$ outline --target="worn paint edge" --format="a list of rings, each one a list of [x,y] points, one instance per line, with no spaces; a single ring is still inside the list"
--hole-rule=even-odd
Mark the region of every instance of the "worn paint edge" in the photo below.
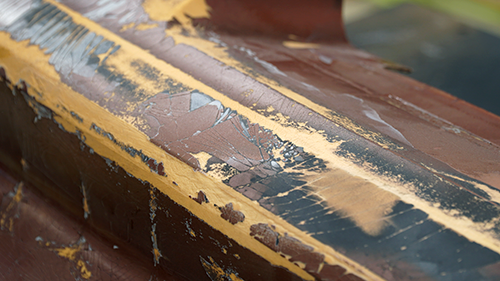
[[[318,249],[329,250],[329,257],[326,261],[335,264],[341,264],[351,273],[370,276],[374,280],[380,279],[375,275],[354,262],[315,240],[263,208],[255,204],[238,192],[211,178],[201,173],[194,172],[192,168],[179,160],[169,155],[149,141],[148,137],[129,124],[72,90],[65,84],[60,81],[58,75],[48,61],[49,55],[45,55],[37,46],[26,46],[29,42],[16,42],[9,37],[8,33],[0,32],[0,42],[16,51],[30,49],[17,57],[17,65],[4,65],[12,81],[26,80],[30,86],[30,96],[57,113],[56,120],[66,130],[70,132],[80,131],[85,138],[85,143],[100,155],[114,161],[124,169],[136,177],[147,181],[216,229],[234,239],[243,246],[253,251],[275,265],[284,267],[305,279],[312,281],[313,277],[251,237],[248,232],[251,224],[260,222],[277,223],[283,232],[287,232]],[[190,199],[187,195],[201,189],[210,190],[217,194],[210,196],[222,202],[229,202],[233,200],[240,202],[247,202],[245,213],[248,219],[244,222],[234,226],[221,221],[219,212],[200,205]],[[99,126],[108,132],[112,132],[115,137],[124,143],[140,148],[149,155],[158,155],[156,159],[165,163],[166,173],[185,189],[185,194],[175,185],[152,173],[149,167],[137,157],[132,157],[118,147],[105,136],[99,134],[91,129],[94,120],[99,120]],[[35,65],[38,69],[30,73],[29,68],[22,65],[21,61],[29,67],[33,52],[40,58]],[[61,109],[68,108],[77,113],[83,121],[72,118],[70,113]],[[37,73],[44,73],[48,79],[38,79]],[[34,89],[41,92],[35,94]],[[25,60],[18,60],[21,56]]]
[[[183,82],[201,91],[219,101],[226,106],[235,110],[247,118],[253,123],[257,123],[273,131],[282,138],[288,139],[307,150],[319,155],[336,167],[346,171],[351,174],[369,180],[380,188],[397,195],[404,201],[429,214],[429,218],[453,230],[457,233],[500,254],[500,242],[490,233],[482,233],[490,226],[485,224],[478,224],[469,219],[459,217],[436,206],[431,202],[424,201],[412,192],[413,186],[408,183],[399,183],[397,179],[383,178],[366,169],[361,168],[347,159],[334,155],[335,150],[340,143],[334,144],[328,142],[320,132],[308,133],[287,127],[280,123],[269,119],[250,109],[202,83],[188,74],[157,58],[148,52],[129,42],[114,33],[87,19],[81,15],[63,5],[52,0],[46,0],[72,16],[74,21],[84,25],[90,29],[99,30],[101,34],[115,42],[119,42],[122,47],[117,53],[115,57],[110,57],[107,61],[119,60],[120,55],[124,56],[121,60],[126,60],[126,56],[123,52],[127,51],[165,73],[169,74],[173,78]],[[309,103],[316,112],[331,115],[331,111],[314,103],[294,92],[282,86],[277,86],[283,94],[294,100],[301,99]],[[319,248],[331,250],[332,257],[339,255],[336,251],[305,234],[297,237],[303,241],[312,245],[319,243]],[[195,39],[196,47],[205,50],[214,50],[215,43],[202,39]],[[240,64],[223,52],[219,50],[219,54],[223,58],[238,65]],[[116,67],[130,73],[130,67],[124,64],[117,64]],[[262,83],[270,83],[272,88],[277,82],[264,77]],[[179,35],[173,39],[181,38],[190,41],[194,38]],[[331,120],[336,124],[335,120]],[[384,147],[388,147],[378,143]]]

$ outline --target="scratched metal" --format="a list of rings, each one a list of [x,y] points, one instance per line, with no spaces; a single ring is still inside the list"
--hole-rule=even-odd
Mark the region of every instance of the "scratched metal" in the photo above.
[[[116,115],[136,118],[134,125],[148,135],[154,143],[176,157],[218,179],[315,238],[367,267],[387,279],[399,280],[428,277],[437,280],[480,280],[487,277],[487,267],[500,261],[499,254],[430,219],[426,212],[398,199],[377,202],[358,212],[382,214],[379,222],[363,221],[363,216],[348,211],[351,204],[379,199],[376,195],[363,193],[363,189],[344,189],[347,180],[341,170],[329,169],[321,155],[314,155],[267,128],[249,122],[246,117],[209,96],[178,81],[163,77],[159,70],[139,60],[132,61],[130,65],[148,81],[154,81],[164,88],[152,96],[141,92],[139,85],[113,70],[106,62],[106,58],[118,50],[119,46],[98,36],[72,21],[70,17],[51,4],[33,0],[28,10],[11,14],[19,16],[6,20],[0,27],[18,41],[26,40],[45,49],[62,80],[80,93]],[[493,191],[497,189],[462,173],[418,150],[397,130],[378,116],[376,111],[353,96],[342,96],[377,120],[370,126],[361,126],[362,133],[340,126],[332,126],[332,121],[232,67],[227,66],[195,48],[182,44],[175,44],[162,32],[169,24],[161,21],[156,28],[148,30],[151,40],[144,40],[145,31],[119,31],[128,23],[151,23],[138,1],[117,2],[101,1],[81,7],[77,1],[61,1],[85,16],[138,45],[210,86],[271,120],[279,114],[289,116],[288,126],[296,128],[306,121],[309,128],[322,132],[331,143],[342,142],[336,154],[360,165],[369,165],[373,172],[381,176],[398,178],[399,183],[411,183],[417,188],[413,192],[422,200],[439,206],[478,223],[495,223],[488,231],[498,237],[499,204],[476,184],[482,184]],[[287,74],[241,47],[239,55],[233,51],[235,57],[245,60],[249,68],[265,75],[283,76]],[[201,163],[195,155],[201,153],[210,154],[206,163]],[[340,111],[332,111],[333,117],[352,120]],[[338,93],[351,88],[345,84],[338,84]],[[302,84],[302,90],[314,91],[314,85]],[[216,264],[209,259],[200,258],[204,266]],[[362,187],[366,182],[350,182],[349,186]],[[371,141],[362,136],[366,132],[375,134]],[[230,85],[235,81],[242,82],[237,89]],[[159,233],[152,218],[152,232]],[[129,104],[134,104],[134,112],[129,111]],[[386,150],[373,142],[386,145]],[[239,94],[249,89],[247,96]],[[328,184],[319,182],[328,179]]]

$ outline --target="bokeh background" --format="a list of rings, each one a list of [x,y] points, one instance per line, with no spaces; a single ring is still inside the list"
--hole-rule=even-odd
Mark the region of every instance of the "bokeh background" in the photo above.
[[[413,71],[407,76],[438,88],[500,116],[500,0],[345,0],[343,11],[346,33],[351,44],[387,60],[409,67]]]

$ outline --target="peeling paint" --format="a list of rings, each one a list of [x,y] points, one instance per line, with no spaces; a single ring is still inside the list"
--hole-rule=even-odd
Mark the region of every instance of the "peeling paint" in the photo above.
[[[188,196],[196,202],[200,204],[201,205],[203,203],[209,203],[209,201],[206,195],[203,191],[199,191],[197,197],[195,198],[190,196]]]
[[[150,212],[151,230],[150,235],[151,233],[152,251],[154,264],[155,266],[159,264],[160,263],[160,259],[162,256],[161,252],[158,246],[158,243],[156,231],[156,224],[155,220],[156,216],[156,211],[158,208],[156,200],[157,200],[156,196],[155,196],[153,188],[151,188],[150,191],[150,199],[149,203],[150,207]]]
[[[129,171],[139,179],[144,178],[161,188],[162,193],[166,192],[182,205],[188,204],[183,198],[190,200],[185,194],[179,195],[166,190],[172,187],[169,181],[164,181],[150,176],[150,168],[146,165],[141,157],[133,157],[138,154],[132,149],[123,149],[111,140],[123,140],[129,143],[140,142],[145,154],[155,155],[165,163],[170,163],[164,167],[174,174],[192,175],[187,183],[185,177],[180,177],[175,181],[182,181],[184,189],[189,187],[193,181],[201,183],[209,190],[215,190],[219,198],[233,198],[239,194],[235,191],[227,190],[221,190],[219,184],[206,182],[206,176],[200,173],[196,173],[190,168],[166,154],[161,149],[150,143],[146,136],[127,126],[122,120],[116,119],[106,110],[78,94],[60,82],[53,78],[58,76],[50,66],[40,73],[49,74],[50,79],[46,79],[42,87],[46,96],[40,102],[45,105],[50,104],[50,108],[56,110],[59,116],[67,116],[67,118],[57,118],[57,122],[66,130],[70,132],[76,132],[78,127],[79,135],[94,152],[114,162],[119,166]],[[193,213],[212,224],[220,214],[219,210],[209,211],[192,209]],[[275,264],[289,267],[292,271],[305,279],[312,279],[309,275],[296,269],[273,256],[270,261]],[[250,239],[240,235],[241,230],[231,230],[227,229],[223,232],[232,233],[231,237],[241,237],[237,239],[250,247],[253,243]],[[81,124],[58,106],[61,102],[66,108],[70,108],[84,119]],[[23,55],[33,52],[45,59],[50,57],[42,54],[38,47],[28,46],[29,51]],[[9,65],[9,68],[15,76],[21,73],[14,70],[22,67],[19,61],[14,65]],[[1,42],[15,42],[0,31]],[[162,255],[159,249],[152,249],[155,261]],[[29,58],[22,58],[20,62],[28,62]],[[259,253],[269,259],[269,253]],[[102,120],[97,124],[91,124],[95,120]],[[20,47],[25,48],[24,43],[18,43]],[[56,95],[55,100],[50,97]],[[70,97],[65,94],[72,93]],[[37,95],[32,92],[31,96]]]
[[[170,21],[174,19],[186,27],[191,26],[191,19],[196,18],[209,18],[210,7],[206,4],[205,0],[173,0],[169,1],[153,0],[145,0],[143,6],[144,10],[148,13],[151,19],[158,21]],[[157,7],[163,7],[160,9]]]
[[[235,281],[244,281],[237,275],[239,274],[230,268],[228,268],[225,270],[214,261],[212,257],[208,256],[208,261],[202,257],[200,255],[200,259],[201,263],[205,270],[208,277],[213,281],[224,281],[228,280]]]
[[[11,197],[12,199],[4,210],[0,210],[0,230],[6,229],[10,232],[14,231],[13,230],[14,219],[19,215],[15,209],[18,203],[22,200],[23,196],[22,190],[24,185],[24,182],[19,182],[14,188],[15,193],[9,193],[8,197]],[[7,196],[3,197],[7,199]]]
[[[325,255],[314,250],[314,248],[304,244],[297,239],[290,236],[286,233],[283,235],[277,232],[274,225],[269,226],[268,224],[260,223],[252,225],[250,235],[274,251],[279,253],[294,263],[312,274],[318,278],[329,280],[336,280],[343,276],[348,275],[346,269],[340,267],[341,270],[337,270],[335,275],[327,274],[322,273],[323,269],[333,267],[325,262]],[[353,275],[352,277],[356,280],[365,280]]]
[[[82,202],[83,206],[84,214],[84,219],[88,219],[90,212],[88,201],[87,193],[85,185],[82,183],[80,188],[83,196]]]
[[[390,222],[389,220],[385,220],[385,215],[391,211],[395,204],[396,200],[391,200],[396,198],[400,199],[401,198],[411,203],[416,202],[421,202],[424,197],[418,198],[408,198],[408,194],[407,190],[416,188],[417,184],[413,185],[413,183],[403,186],[399,186],[400,181],[394,180],[394,181],[390,178],[386,181],[380,179],[380,174],[374,173],[370,173],[371,169],[365,169],[366,167],[357,166],[352,163],[358,163],[353,160],[359,160],[359,158],[350,158],[346,157],[348,160],[343,159],[342,157],[336,157],[341,154],[336,154],[342,149],[341,145],[349,145],[355,142],[351,139],[343,143],[337,140],[335,142],[329,141],[327,135],[320,130],[314,128],[311,124],[305,123],[301,123],[295,120],[291,119],[289,115],[281,113],[277,110],[272,110],[269,112],[265,111],[259,112],[259,114],[247,109],[244,105],[238,104],[239,100],[232,100],[209,88],[201,85],[195,81],[196,82],[191,83],[187,83],[191,86],[193,85],[200,89],[197,93],[196,90],[184,89],[189,92],[183,92],[180,94],[175,95],[173,94],[169,95],[165,94],[167,96],[172,100],[175,98],[180,98],[181,94],[190,95],[191,100],[189,104],[189,109],[186,109],[186,114],[194,112],[201,109],[211,103],[210,107],[218,108],[216,109],[220,111],[216,114],[220,114],[216,117],[223,117],[227,110],[227,114],[226,117],[231,117],[231,123],[225,123],[238,128],[234,131],[244,137],[242,137],[243,142],[248,141],[254,144],[252,147],[257,148],[254,152],[258,152],[260,154],[260,158],[258,157],[248,157],[253,154],[257,155],[257,153],[250,152],[240,153],[240,155],[244,155],[241,158],[231,157],[231,155],[222,157],[217,156],[222,153],[213,151],[208,149],[200,149],[198,153],[193,153],[188,151],[184,156],[189,158],[193,162],[188,162],[192,165],[198,163],[200,169],[206,169],[206,173],[211,176],[210,171],[216,171],[223,175],[219,178],[225,183],[229,183],[229,185],[233,187],[238,188],[237,192],[238,191],[242,193],[251,199],[264,199],[258,202],[264,207],[277,215],[281,215],[282,217],[286,217],[290,223],[295,219],[294,214],[286,213],[282,213],[278,212],[279,208],[283,206],[278,199],[292,201],[292,199],[303,200],[310,200],[311,203],[303,207],[311,207],[311,209],[318,207],[318,209],[316,209],[311,213],[315,215],[322,212],[328,212],[325,216],[340,213],[344,216],[340,219],[335,218],[336,222],[342,221],[342,223],[346,223],[343,219],[347,218],[357,224],[357,227],[363,230],[371,235],[377,235],[381,233],[385,228],[386,222]],[[105,119],[108,115],[99,111],[99,110],[103,108],[98,107],[95,111],[89,110],[83,107],[89,106],[90,108],[92,104],[86,100],[78,99],[77,95],[75,95],[74,99],[81,102],[81,105],[74,105],[67,108],[75,109],[79,109],[74,111],[76,113],[82,116],[82,121],[76,120],[75,124],[76,123],[83,123],[87,127],[83,129],[84,134],[90,134],[90,132],[98,132],[99,136],[105,137],[112,141],[113,144],[106,147],[104,146],[100,147],[94,144],[96,151],[96,153],[108,155],[109,154],[115,153],[111,159],[121,165],[125,166],[127,161],[123,161],[123,159],[129,159],[126,153],[128,153],[133,158],[141,158],[142,166],[135,164],[138,162],[133,162],[136,167],[132,167],[128,166],[130,173],[136,177],[140,177],[144,180],[150,180],[151,176],[147,174],[152,171],[159,174],[161,173],[158,167],[161,163],[162,171],[168,169],[175,175],[179,175],[179,179],[176,178],[174,184],[177,185],[176,182],[180,183],[183,193],[179,195],[175,192],[168,190],[172,186],[169,180],[168,185],[163,183],[159,180],[151,179],[155,184],[162,187],[161,191],[166,193],[177,201],[184,205],[194,205],[192,211],[197,215],[208,221],[214,222],[210,216],[212,211],[208,211],[204,209],[196,204],[192,204],[192,200],[187,203],[187,194],[196,194],[200,187],[203,187],[204,190],[210,191],[211,199],[214,198],[223,202],[232,202],[228,198],[232,200],[241,204],[243,209],[246,214],[252,214],[246,221],[239,224],[234,228],[239,227],[242,229],[249,226],[252,223],[254,223],[259,219],[252,216],[260,216],[260,212],[264,213],[263,217],[276,218],[276,217],[264,212],[265,210],[258,209],[254,209],[251,201],[243,197],[238,197],[238,194],[232,193],[230,192],[234,191],[219,183],[215,184],[209,179],[202,178],[195,174],[191,179],[190,176],[194,175],[185,169],[182,171],[182,165],[175,161],[175,159],[168,158],[168,156],[164,156],[164,152],[158,149],[156,151],[153,146],[149,146],[146,142],[150,140],[145,136],[134,131],[130,134],[128,130],[127,133],[117,132],[124,128],[127,129],[127,125],[130,125],[133,119],[128,116],[123,117],[118,114],[116,115],[121,117],[116,118],[117,122],[112,122],[112,126],[116,126],[116,128],[108,128],[105,133],[101,133],[95,128],[88,129],[88,119],[95,116],[89,116],[88,112],[96,112],[97,117],[93,120],[98,120],[99,117]],[[346,205],[347,202],[338,202],[340,197],[328,200],[320,201],[321,200],[315,201],[318,198],[314,196],[324,197],[325,198],[330,196],[335,191],[339,191],[334,188],[331,190],[325,190],[329,187],[326,183],[320,184],[321,180],[321,176],[325,176],[325,179],[338,180],[339,182],[344,178],[336,174],[329,177],[326,171],[330,171],[334,168],[340,168],[348,175],[353,175],[360,178],[360,182],[364,180],[368,182],[372,183],[374,188],[369,190],[382,190],[380,194],[385,194],[385,192],[393,194],[396,194],[395,197],[387,196],[381,196],[388,200],[384,206],[388,208],[383,208],[374,213],[374,217],[368,216],[364,217],[365,221],[363,221],[363,215],[354,213],[349,209],[351,206]],[[280,161],[276,161],[278,156],[276,153],[277,149],[271,149],[271,151],[263,150],[259,139],[255,138],[250,134],[245,134],[245,132],[249,132],[251,128],[252,129],[261,131],[268,135],[272,138],[276,137],[276,140],[282,140],[277,137],[278,135],[284,139],[290,140],[290,143],[299,147],[302,147],[308,152],[297,155],[303,158],[296,159],[292,157],[288,157],[282,156],[281,163]],[[103,55],[98,56],[99,60],[102,62],[101,65],[110,62],[116,63],[116,61],[124,61],[124,57],[131,53],[131,50],[134,51],[142,56],[147,60],[149,57],[140,52],[142,50],[135,49],[126,43],[122,43],[119,38],[113,37],[108,33],[99,29],[96,29],[106,35],[106,38],[111,38],[113,42],[116,42],[122,46],[118,51],[117,45],[113,48],[108,48],[107,52]],[[398,150],[401,146],[396,145],[389,140],[384,138],[381,134],[372,135],[370,131],[366,131],[363,127],[356,124],[351,120],[345,118],[345,116],[338,115],[332,117],[333,119],[338,118],[339,122],[336,124],[340,124],[352,131],[354,131],[360,135],[367,138],[384,147],[389,148],[394,150]],[[320,168],[321,172],[316,172],[317,177],[311,177],[311,171],[303,172],[299,170],[295,170],[296,174],[289,173],[292,171],[291,166],[286,165],[296,165],[297,167],[301,165],[308,160],[305,156],[310,156],[312,155],[316,155],[321,157],[321,160],[325,160],[321,164],[325,165],[328,169]],[[314,239],[309,237],[303,233],[309,229],[303,226],[308,226],[306,222],[302,224],[295,224],[300,230],[295,229],[294,227],[290,226],[285,222],[281,222],[279,227],[282,227],[286,229],[292,229],[294,235],[299,235],[298,237],[302,241],[307,241],[314,244],[317,249],[318,245],[325,246],[325,253],[328,252],[328,256],[325,259],[329,258],[334,261],[333,255],[334,257],[337,253],[331,249],[319,242],[315,242],[316,236]],[[35,83],[36,79],[29,76],[34,74],[25,75],[32,81],[26,80],[31,83],[33,87],[40,88],[46,88],[48,93],[51,88],[53,90],[58,88],[57,85],[61,85],[64,86],[64,84],[56,84],[60,81],[53,82],[55,81],[49,80],[51,82],[36,82]],[[432,218],[439,218],[439,220],[447,225],[446,223],[448,216],[439,216],[443,214],[441,208],[429,209],[430,207],[424,204],[421,204],[416,207],[426,211],[432,214]],[[269,194],[265,194],[265,192],[270,190],[264,187],[277,187],[279,188],[293,181],[293,188],[284,189],[276,192],[277,196],[273,199],[274,201],[269,200],[270,197]],[[239,185],[231,185],[231,181],[235,176],[240,176],[240,179],[245,180],[243,177],[247,177],[251,179],[247,186]],[[316,114],[317,111],[323,114],[326,112],[321,112],[322,107],[317,107],[313,103],[311,108],[314,109],[308,113],[308,116],[316,117],[316,115],[322,115],[320,114]],[[181,78],[183,74],[180,74],[175,71],[167,71],[169,66],[161,65],[161,63],[154,64],[159,67],[163,72],[173,73],[172,76],[179,75]],[[220,125],[224,122],[228,122],[228,119],[221,120],[221,122],[217,123],[220,118],[214,118],[214,120],[208,129],[212,129]],[[127,72],[123,70],[125,70],[127,66],[123,66],[127,63],[120,64],[112,64],[118,71]],[[375,224],[379,218],[383,221],[382,226],[375,227],[372,229],[366,226],[369,224]],[[45,105],[53,102],[57,98],[44,97],[43,101]],[[156,94],[160,91],[151,91],[148,93],[149,97],[157,97],[163,94]],[[483,237],[481,233],[472,232],[474,233],[465,234],[469,237]],[[259,92],[256,87],[253,93],[248,92],[244,95],[244,98],[251,98],[254,93]],[[308,183],[314,184],[315,181],[318,185],[314,187],[318,189],[310,192]],[[278,259],[272,257],[263,252],[258,252],[276,263]],[[158,248],[156,253],[154,248],[153,251],[155,262],[160,258],[156,259],[161,255]],[[156,238],[155,229],[156,228],[152,227],[152,235],[153,245],[155,245]],[[208,151],[211,152],[206,154],[212,156],[206,160],[207,155],[203,155],[203,157],[197,157],[201,152],[205,152]],[[235,232],[231,232],[234,237],[238,237],[241,241],[245,241],[246,237],[241,237]],[[489,237],[484,239],[472,239],[480,242],[478,243],[486,243],[483,241],[490,241]],[[0,37],[10,44],[13,44],[7,36],[2,36],[4,37]],[[195,132],[189,135],[193,137],[203,134],[202,133],[201,129],[199,133]],[[20,73],[24,73],[21,71],[17,71],[19,72],[15,72],[14,77],[23,77]],[[146,155],[154,155],[158,160],[151,159],[148,157],[142,157]],[[59,72],[62,76],[66,75],[63,68],[59,68]],[[64,95],[60,95],[57,99],[58,101],[66,99]],[[328,202],[330,209],[324,208],[323,202]],[[33,91],[28,89],[32,86],[28,85],[24,85],[26,91],[31,91],[33,94]],[[153,221],[156,214],[152,211],[152,217],[151,222],[154,227]],[[353,199],[355,201],[350,201],[358,204],[362,204],[363,200],[358,201]],[[138,151],[132,147],[137,147],[145,150],[145,153],[140,150]],[[29,50],[34,53],[33,48],[29,49],[30,48],[20,45],[18,45]],[[138,74],[138,72],[130,71],[131,76]],[[295,93],[291,93],[284,90],[289,96],[293,96]],[[275,88],[279,87],[271,83],[269,87]],[[276,185],[273,184],[280,181],[286,182],[283,184],[281,183]],[[362,194],[363,191],[357,190],[356,194]],[[118,143],[113,140],[119,139],[123,142]],[[404,173],[398,171],[399,175],[396,174],[395,176],[400,176]],[[128,140],[129,136],[134,136],[133,140]],[[188,76],[185,81],[192,82]],[[237,145],[238,141],[233,142],[229,142],[232,146],[235,142]],[[423,173],[421,169],[414,173]],[[494,245],[493,245],[489,245],[496,249],[499,247]],[[128,144],[134,144],[132,145],[127,145],[122,141],[127,141]],[[73,55],[78,58],[81,58],[76,54],[71,53]],[[51,72],[49,67],[47,73],[55,74]],[[239,90],[239,94],[241,92],[245,92],[245,89]],[[286,159],[290,159],[290,163],[285,163],[289,161],[283,161]],[[388,162],[388,166],[392,165],[394,162]],[[10,69],[15,68],[15,66],[9,65]],[[301,98],[299,96],[298,99],[293,98],[294,102]],[[408,161],[400,165],[408,165]],[[311,102],[307,103],[307,99],[306,101],[307,105],[311,106]],[[193,148],[189,143],[187,148]],[[318,232],[317,231],[318,237],[323,233]],[[102,56],[108,56],[108,60],[107,60]],[[205,104],[204,102],[205,100],[211,100]],[[287,108],[285,101],[283,108]],[[306,115],[306,111],[299,111]],[[257,184],[256,180],[263,180]],[[110,150],[112,152],[105,152],[106,149]],[[459,229],[458,227],[454,226],[454,230]],[[54,106],[48,108],[55,110]],[[237,201],[232,199],[231,197],[237,198]],[[437,215],[431,210],[436,210]],[[76,19],[83,20],[80,18],[75,16]],[[164,167],[162,163],[168,163]],[[92,32],[96,31],[94,26]],[[60,77],[56,75],[50,79],[52,79],[55,77]],[[124,125],[125,121],[130,123]],[[295,150],[292,149],[291,152],[293,154]],[[284,176],[285,172],[288,178],[288,179]],[[231,195],[225,195],[222,193],[227,193]],[[175,171],[179,167],[179,172]],[[77,38],[86,38],[82,36]],[[70,102],[66,101],[68,104],[72,104]],[[239,112],[236,115],[236,109]],[[254,210],[258,210],[258,212],[253,212]],[[323,266],[323,268],[328,268],[327,266]],[[127,152],[122,154],[122,150],[123,151]],[[213,191],[214,197],[211,196]],[[52,58],[52,54],[48,57]],[[50,85],[50,83],[54,83],[54,85]],[[118,96],[120,94],[113,93]],[[256,107],[256,111],[260,108]],[[191,188],[189,185],[193,183]],[[151,211],[153,208],[151,203],[151,205]],[[172,111],[172,114],[177,113]],[[205,185],[208,185],[205,190]],[[205,47],[200,46],[201,49]],[[97,112],[101,113],[103,114],[97,114]],[[106,124],[105,121],[101,123]],[[281,233],[285,233],[284,232],[280,230]],[[47,58],[42,56],[43,59]],[[54,61],[51,62],[55,65]],[[15,78],[13,81],[17,81]],[[251,90],[254,90],[253,86]],[[203,93],[199,92],[203,90]],[[279,113],[282,116],[278,116]],[[223,138],[217,138],[219,140]],[[151,153],[152,150],[155,153]],[[287,150],[286,153],[290,153]],[[267,153],[267,156],[263,153]],[[129,161],[135,161],[134,159]],[[249,163],[245,163],[246,160]],[[147,171],[148,173],[146,173],[143,171]],[[254,182],[250,181],[254,179]],[[181,190],[180,188],[175,190]],[[259,215],[255,214],[259,212]],[[342,264],[345,262],[342,260]],[[91,29],[88,30],[90,33]],[[295,107],[297,108],[302,105]],[[215,168],[212,170],[211,167]],[[353,205],[352,207],[354,209],[355,209]],[[251,212],[246,210],[251,210]],[[113,146],[117,146],[116,148]],[[205,165],[201,164],[205,163]],[[279,112],[276,114],[274,113]]]
[[[284,41],[282,42],[283,46],[284,46],[291,49],[317,49],[321,47],[321,45],[316,43],[301,42],[295,41]]]
[[[158,27],[158,23],[156,23],[150,24],[142,23],[137,25],[136,24],[135,29],[140,31]]]
[[[154,172],[162,176],[168,177],[167,176],[164,171],[164,167],[162,162],[157,163],[156,159],[151,158],[143,153],[143,152],[123,143],[118,141],[112,134],[104,130],[98,126],[93,122],[89,130],[93,130],[99,134],[107,138],[115,144],[119,146],[123,151],[125,151],[133,157],[137,156]]]
[[[228,221],[233,225],[239,222],[243,222],[245,219],[245,215],[240,211],[238,211],[233,209],[233,205],[232,203],[228,203],[223,207],[220,208],[222,218]]]
[[[79,257],[79,254],[82,249],[82,244],[86,242],[83,236],[75,245],[59,248],[48,248],[52,251],[56,252],[59,256],[67,259],[76,263],[76,268],[78,269],[80,276],[84,279],[90,279],[92,275],[91,271],[87,267],[87,263]],[[51,245],[47,241],[47,246]]]

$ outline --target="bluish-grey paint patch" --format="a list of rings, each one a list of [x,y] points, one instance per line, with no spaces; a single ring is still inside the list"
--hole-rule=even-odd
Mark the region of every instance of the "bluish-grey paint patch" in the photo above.
[[[93,77],[101,59],[96,56],[110,52],[111,55],[121,47],[113,42],[106,40],[101,36],[97,36],[94,32],[90,32],[86,27],[74,23],[71,17],[53,5],[39,1],[33,1],[30,9],[21,15],[9,25],[5,27],[0,26],[0,30],[4,30],[10,33],[13,39],[17,41],[30,40],[31,44],[38,45],[41,49],[45,49],[45,54],[51,54],[49,61],[61,75],[66,76],[73,74],[77,74],[86,77]]]

